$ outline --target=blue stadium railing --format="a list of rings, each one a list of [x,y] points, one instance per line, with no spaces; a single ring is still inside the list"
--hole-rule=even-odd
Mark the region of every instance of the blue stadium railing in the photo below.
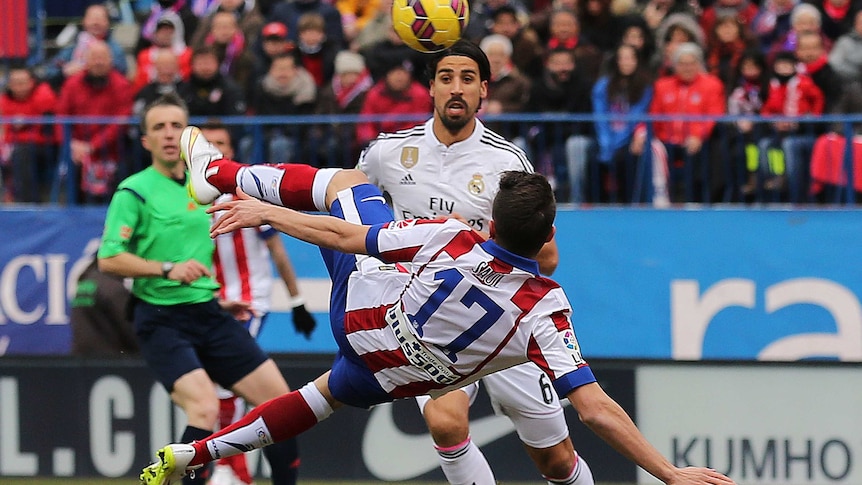
[[[717,124],[699,154],[692,156],[684,153],[668,159],[668,185],[671,203],[733,204],[816,203],[835,205],[855,204],[860,193],[853,182],[857,177],[862,181],[857,164],[862,160],[862,140],[856,135],[862,126],[862,114],[795,118],[672,116],[609,117],[593,115],[528,113],[486,116],[484,122],[524,149],[538,171],[554,177],[559,201],[597,204],[658,205],[653,173],[655,152],[647,147],[640,156],[623,156],[617,167],[587,162],[582,183],[571,188],[569,174],[579,170],[581,159],[592,160],[596,149],[592,123],[599,121],[644,123],[648,140],[652,139],[652,123],[713,121]],[[218,120],[232,129],[238,158],[249,163],[295,161],[330,167],[353,167],[361,147],[354,139],[356,124],[381,121],[422,122],[428,115],[395,115],[364,117],[349,115],[326,115],[322,116],[224,117]],[[124,125],[123,134],[111,149],[121,154],[116,176],[117,181],[149,165],[149,160],[139,141],[138,119],[131,117],[64,117],[20,118],[0,116],[0,130],[35,125],[60,131],[60,141],[56,146],[57,168],[50,176],[50,192],[46,197],[47,203],[66,205],[88,203],[80,196],[79,167],[71,161],[69,144],[74,124]],[[846,144],[840,153],[829,153],[833,179],[817,185],[827,189],[816,194],[811,191],[811,154],[815,139],[827,133],[835,133],[831,138],[855,139],[854,143]],[[757,156],[757,141],[775,136],[773,128],[776,122],[792,122],[799,126],[794,135],[800,141],[795,174],[784,174],[784,167],[790,165],[784,155],[771,156],[783,146],[777,137],[768,155]],[[752,121],[754,128],[746,138],[735,127],[739,121]],[[2,190],[8,190],[9,163],[0,164],[0,171],[7,171]],[[770,186],[770,177],[784,175],[781,185]],[[625,186],[620,186],[617,176],[620,170],[625,172]],[[581,136],[582,144],[566,144],[573,136]],[[753,171],[753,157],[758,157],[763,166]],[[208,120],[193,117],[191,122],[199,124]],[[780,168],[771,166],[780,161]]]

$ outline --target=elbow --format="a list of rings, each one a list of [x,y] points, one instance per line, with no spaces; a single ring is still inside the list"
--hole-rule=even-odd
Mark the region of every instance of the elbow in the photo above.
[[[103,273],[112,274],[118,274],[112,258],[97,258],[97,264],[98,270]]]

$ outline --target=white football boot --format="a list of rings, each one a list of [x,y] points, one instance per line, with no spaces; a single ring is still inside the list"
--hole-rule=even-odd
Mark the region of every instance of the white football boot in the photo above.
[[[206,205],[211,203],[222,194],[218,189],[207,181],[207,176],[212,174],[211,170],[217,170],[217,168],[210,168],[210,161],[222,159],[223,155],[217,148],[207,141],[198,127],[188,126],[183,130],[180,140],[180,147],[181,157],[187,166],[191,179],[188,185],[189,194],[200,204]]]

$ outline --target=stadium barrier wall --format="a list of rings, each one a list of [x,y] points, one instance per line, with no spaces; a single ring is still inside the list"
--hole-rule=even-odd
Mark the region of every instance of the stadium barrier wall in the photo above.
[[[862,378],[857,363],[668,363],[644,361],[613,361],[597,359],[591,363],[603,388],[631,414],[651,442],[676,465],[710,466],[747,485],[850,485],[862,483],[862,425],[858,418]],[[183,413],[173,406],[163,388],[154,381],[143,363],[133,358],[118,360],[8,357],[0,360],[0,477],[133,477],[152,459],[154,450],[179,436],[185,424]],[[366,410],[344,408],[299,438],[302,460],[300,476],[305,480],[444,481],[431,441],[414,400],[403,400]],[[507,418],[495,415],[483,390],[471,410],[471,432],[502,482],[540,480]],[[589,463],[598,483],[657,483],[598,439],[579,422],[573,409],[567,405],[566,412],[575,447]],[[294,388],[327,370],[331,355],[276,357],[276,361]],[[257,477],[268,477],[268,467],[257,452],[248,457]]]
[[[862,363],[862,275],[855,265],[862,236],[858,210],[709,209],[705,210],[590,208],[560,211],[556,225],[561,263],[554,276],[567,292],[573,307],[573,323],[587,358],[682,360],[828,360]],[[69,303],[74,295],[76,277],[91,259],[98,245],[106,209],[78,207],[66,209],[0,209],[0,314],[0,355],[66,355],[70,347]],[[334,353],[335,345],[327,326],[329,282],[317,248],[284,236],[287,248],[300,278],[302,292],[320,325],[310,341],[293,332],[286,291],[280,280],[276,286],[273,309],[259,340],[266,351],[278,353]]]
[[[789,117],[765,117],[678,115],[617,116],[563,113],[519,113],[484,116],[484,121],[493,129],[523,148],[537,170],[549,176],[556,185],[558,198],[565,202],[576,200],[568,187],[569,171],[583,163],[584,153],[593,154],[596,150],[593,124],[598,121],[643,123],[649,138],[653,136],[651,127],[658,122],[715,122],[715,127],[698,154],[678,156],[668,161],[671,200],[709,204],[728,203],[819,203],[852,206],[862,194],[862,136],[858,135],[862,114]],[[427,114],[413,115],[383,115],[233,116],[220,119],[231,128],[238,159],[248,163],[299,161],[322,167],[354,167],[362,144],[355,140],[355,126],[360,123],[403,122],[406,127],[425,121]],[[138,119],[133,117],[13,117],[0,115],[0,130],[36,126],[48,130],[58,126],[60,135],[56,149],[57,170],[50,178],[49,202],[67,205],[89,202],[79,191],[79,166],[70,160],[71,127],[77,124],[104,125],[122,125],[127,128],[119,138],[104,149],[102,155],[113,159],[113,152],[121,153],[116,175],[120,179],[149,165],[149,154],[141,147]],[[668,157],[661,151],[646,150],[641,156],[627,155],[618,170],[630,171],[632,184],[604,197],[609,181],[590,163],[583,180],[584,201],[649,205],[654,203],[653,157]],[[784,180],[777,189],[769,188],[768,179],[790,169],[790,153],[764,155],[754,188],[746,187],[751,181],[746,166],[758,160],[746,160],[758,152],[756,142],[773,139],[769,154],[781,147],[784,140],[798,162],[799,173]],[[787,139],[777,137],[773,127],[776,122],[794,122],[800,127]],[[822,187],[815,193],[810,192],[812,178],[809,165],[815,152],[821,153],[816,176]],[[287,150],[287,159],[269,159],[268,142],[278,135],[280,150]],[[754,129],[743,136],[736,127],[741,120],[750,121]],[[822,143],[823,150],[815,150],[815,139],[832,132],[832,142]],[[206,119],[192,117],[191,123],[202,124]],[[0,172],[3,168],[4,154],[0,150]],[[844,144],[843,139],[854,139],[852,144]]]

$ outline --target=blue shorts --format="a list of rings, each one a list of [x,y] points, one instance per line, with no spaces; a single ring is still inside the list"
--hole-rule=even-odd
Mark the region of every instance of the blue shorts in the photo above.
[[[151,304],[138,300],[134,310],[134,323],[143,356],[156,377],[170,393],[176,380],[187,373],[200,368],[204,369],[213,381],[228,389],[238,381],[252,372],[268,359],[249,332],[213,299],[204,303],[164,306]]]
[[[328,383],[331,392],[334,398],[341,402],[352,406],[366,408],[379,403],[393,401],[392,397],[382,389],[371,371],[353,350],[347,341],[344,330],[344,318],[346,303],[348,278],[352,272],[356,270],[356,256],[326,249],[321,249],[322,256],[332,281],[332,288],[330,300],[330,323],[332,332],[339,349],[332,367]],[[330,208],[330,215],[355,223],[369,225],[394,221],[391,209],[385,204],[378,188],[369,184],[353,187],[353,208],[346,213],[358,214],[359,219],[345,217],[345,211],[340,200],[334,201]]]

